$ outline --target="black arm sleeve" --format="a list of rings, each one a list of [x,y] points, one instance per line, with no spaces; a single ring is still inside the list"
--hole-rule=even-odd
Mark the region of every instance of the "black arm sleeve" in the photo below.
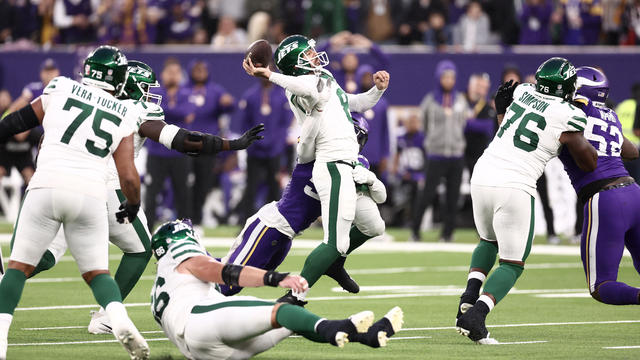
[[[203,145],[201,152],[203,154],[214,154],[219,152],[223,150],[223,139],[219,136],[208,134],[204,134]]]
[[[239,277],[242,270],[243,266],[232,264],[225,264],[222,270],[221,275],[223,281],[226,285],[231,286],[239,286]]]
[[[40,123],[31,105],[30,104],[10,114],[0,121],[0,142],[2,143],[7,141],[12,136],[38,126]]]
[[[191,155],[210,154],[214,154],[222,150],[223,142],[222,138],[210,134],[193,131],[188,131],[181,128],[172,141],[171,148],[177,151]],[[202,148],[198,151],[189,150],[185,148],[185,141],[194,142],[202,142]]]

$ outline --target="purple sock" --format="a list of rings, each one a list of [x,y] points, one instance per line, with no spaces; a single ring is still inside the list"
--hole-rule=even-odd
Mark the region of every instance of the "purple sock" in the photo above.
[[[640,300],[640,289],[633,287],[621,282],[608,281],[597,287],[599,296],[603,303],[615,305],[622,305],[639,304]]]

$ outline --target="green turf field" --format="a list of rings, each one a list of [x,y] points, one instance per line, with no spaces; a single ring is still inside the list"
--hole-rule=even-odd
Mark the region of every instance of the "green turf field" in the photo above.
[[[364,309],[373,310],[378,318],[394,305],[402,306],[405,314],[405,331],[399,332],[385,349],[370,349],[358,344],[349,344],[342,349],[297,338],[287,339],[271,350],[256,357],[262,359],[511,359],[640,358],[640,314],[638,306],[617,307],[600,304],[589,297],[575,297],[587,293],[578,256],[531,255],[528,268],[516,285],[516,290],[506,297],[489,316],[488,325],[499,325],[490,329],[491,335],[501,342],[514,344],[478,346],[456,333],[452,326],[459,294],[466,281],[466,269],[471,254],[446,252],[393,252],[367,251],[350,257],[346,264],[363,288],[360,294],[352,295],[332,290],[334,283],[330,280],[322,280],[311,290],[308,309],[327,318],[342,318]],[[28,282],[13,322],[9,337],[9,359],[126,359],[127,355],[110,335],[89,335],[86,330],[92,306],[74,307],[94,303],[90,290],[81,280],[74,262],[67,259],[53,269]],[[150,342],[152,359],[183,359],[178,350],[166,340],[151,315],[147,304],[155,268],[152,260],[143,278],[126,301],[132,319]],[[280,268],[284,271],[300,271],[307,250],[296,249]],[[630,258],[624,258],[620,273],[621,280],[639,286],[640,278],[633,268]],[[284,291],[277,289],[252,289],[242,293],[270,299],[280,296]],[[473,232],[458,232],[459,241],[473,242]],[[118,250],[112,247],[112,271],[117,265]],[[219,254],[227,249],[209,248],[213,254]],[[620,346],[636,346],[628,349],[606,349]],[[7,247],[3,246],[4,255],[9,253]]]

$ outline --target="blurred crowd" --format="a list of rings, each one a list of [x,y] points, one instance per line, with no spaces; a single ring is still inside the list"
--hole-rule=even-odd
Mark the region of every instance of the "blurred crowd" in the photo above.
[[[147,140],[145,155],[139,165],[144,182],[144,206],[150,226],[166,218],[191,217],[196,225],[241,224],[265,203],[279,199],[296,159],[295,146],[299,132],[283,89],[267,81],[258,80],[237,99],[209,74],[209,63],[194,58],[187,64],[169,56],[161,67],[156,69],[161,87],[155,91],[161,95],[166,122],[185,128],[212,133],[231,138],[260,123],[265,123],[264,139],[255,143],[246,151],[221,153],[215,156],[188,157]],[[456,226],[473,226],[468,186],[468,179],[476,162],[497,131],[496,113],[490,91],[491,85],[508,81],[536,82],[532,74],[522,74],[516,65],[506,63],[499,77],[491,78],[489,74],[478,72],[465,79],[459,78],[456,63],[442,59],[434,69],[434,82],[420,103],[391,110],[384,95],[376,106],[362,114],[369,124],[369,141],[363,152],[377,176],[384,182],[390,195],[381,210],[387,226],[410,227],[414,241],[420,240],[420,232],[431,223],[441,223],[441,241],[452,241]],[[372,73],[389,67],[389,59],[375,43],[363,36],[345,31],[333,36],[317,50],[326,50],[331,60],[330,70],[346,92],[355,93],[366,91],[373,85]],[[15,169],[27,184],[33,172],[39,132],[34,130],[18,135],[0,150],[0,182]],[[40,66],[40,81],[26,84],[21,94],[14,100],[7,91],[0,91],[0,115],[20,108],[39,95],[48,82],[60,73],[56,62],[48,58]],[[640,83],[631,88],[631,97],[618,104],[607,104],[617,111],[627,138],[640,146]],[[547,193],[546,179],[543,175],[538,183],[550,242],[557,242],[552,211]],[[626,163],[631,174],[640,181],[640,161]]]
[[[635,45],[640,39],[640,0],[183,0],[0,0],[0,42],[16,47],[24,47],[37,45],[106,43],[124,45],[165,44],[210,44],[214,47],[245,46],[255,40],[265,38],[276,44],[289,34],[300,33],[319,39],[344,31],[361,34],[378,43],[391,44],[425,44],[437,47],[471,51],[482,45],[544,45],[551,44],[582,45]]]

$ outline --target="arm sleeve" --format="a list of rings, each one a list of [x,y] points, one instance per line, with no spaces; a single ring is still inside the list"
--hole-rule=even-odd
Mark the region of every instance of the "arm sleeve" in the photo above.
[[[363,112],[370,109],[375,106],[381,97],[385,90],[379,90],[375,85],[366,92],[357,94],[347,94],[349,109],[356,112]]]
[[[277,85],[282,87],[290,92],[294,95],[302,97],[310,97],[318,101],[319,95],[315,81],[310,81],[315,78],[307,76],[294,77],[274,72],[272,72],[268,80]]]
[[[386,187],[384,185],[377,177],[373,184],[369,186],[369,190],[370,196],[377,204],[380,204],[385,202],[387,197]]]

